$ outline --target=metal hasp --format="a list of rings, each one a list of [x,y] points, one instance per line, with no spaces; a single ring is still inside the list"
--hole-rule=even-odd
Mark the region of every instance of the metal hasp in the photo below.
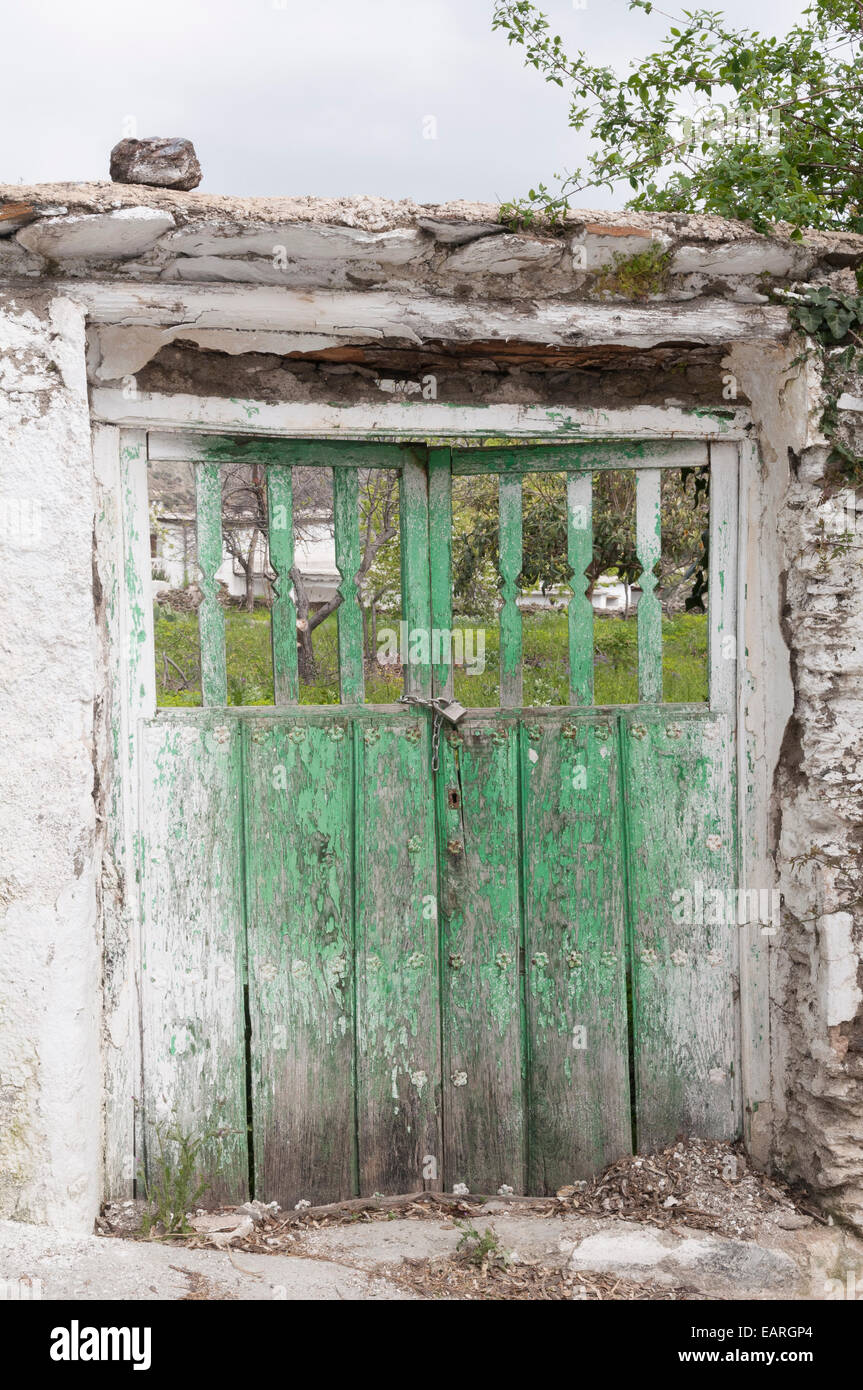
[[[432,772],[439,771],[439,752],[440,738],[443,720],[447,721],[453,728],[468,713],[458,701],[444,697],[426,699],[402,694],[397,702],[430,709],[433,713],[432,736]]]

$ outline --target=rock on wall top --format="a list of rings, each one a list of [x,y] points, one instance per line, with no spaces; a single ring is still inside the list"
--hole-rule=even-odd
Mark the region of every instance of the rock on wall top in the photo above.
[[[203,176],[192,141],[180,138],[150,138],[143,139],[124,138],[112,149],[110,157],[110,174],[112,181],[124,184],[137,184],[189,191],[198,186]]]

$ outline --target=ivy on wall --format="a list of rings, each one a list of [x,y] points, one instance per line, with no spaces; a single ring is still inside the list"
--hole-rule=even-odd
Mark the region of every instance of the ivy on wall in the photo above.
[[[851,376],[863,374],[863,295],[851,295],[837,291],[829,286],[812,286],[802,293],[785,296],[794,326],[811,341],[803,360],[814,352],[819,357],[826,402],[821,421],[821,429],[831,446],[831,462],[834,468],[835,486],[863,486],[863,457],[852,449],[839,437],[840,425],[839,399]]]

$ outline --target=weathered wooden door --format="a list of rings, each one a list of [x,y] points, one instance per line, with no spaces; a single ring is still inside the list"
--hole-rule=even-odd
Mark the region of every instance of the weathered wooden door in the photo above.
[[[271,562],[277,577],[272,619],[275,705],[270,709],[227,706],[224,625],[214,576],[222,557],[219,462],[234,445],[216,440],[196,465],[203,709],[160,711],[139,728],[144,1121],[175,1111],[186,1130],[223,1125],[221,1192],[294,1202],[467,1183],[473,1191],[549,1192],[638,1147],[650,1149],[684,1132],[730,1138],[739,1128],[735,922],[679,910],[681,902],[733,886],[735,871],[734,789],[736,449],[722,444],[711,448],[710,699],[702,705],[663,704],[661,612],[653,572],[660,553],[660,469],[708,463],[707,445],[679,442],[466,448],[307,442],[250,445],[267,464]],[[364,467],[396,467],[400,474],[402,617],[412,655],[405,665],[405,692],[419,700],[452,694],[451,501],[454,476],[491,473],[499,479],[500,706],[473,711],[443,735],[434,771],[432,714],[426,707],[365,704],[361,619],[355,579],[360,563],[356,478]],[[601,708],[593,704],[593,613],[582,578],[592,555],[591,476],[606,467],[636,469],[638,553],[643,569],[638,617],[638,704]],[[569,704],[523,709],[521,627],[517,582],[522,563],[522,478],[531,471],[565,472],[572,597],[569,607]],[[341,577],[338,628],[340,704],[321,708],[298,703],[296,612],[289,576],[293,561],[292,466],[318,462],[332,467],[337,564]]]

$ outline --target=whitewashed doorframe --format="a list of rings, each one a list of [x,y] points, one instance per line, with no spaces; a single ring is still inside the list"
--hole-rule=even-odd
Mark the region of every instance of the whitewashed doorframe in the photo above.
[[[494,441],[565,443],[600,439],[626,441],[685,439],[711,444],[711,463],[737,493],[737,602],[752,602],[759,571],[750,572],[753,541],[750,501],[757,489],[759,456],[749,412],[743,407],[713,415],[674,408],[638,407],[628,410],[575,410],[569,407],[523,406],[456,407],[427,401],[336,407],[305,403],[272,404],[177,395],[126,395],[121,391],[99,387],[92,392],[95,472],[102,499],[96,527],[100,577],[105,602],[113,772],[109,796],[108,842],[121,888],[121,909],[107,912],[106,939],[115,967],[106,972],[106,1196],[119,1198],[130,1194],[136,1169],[135,1100],[140,1096],[140,907],[137,894],[137,836],[140,817],[136,728],[156,711],[155,666],[150,598],[150,560],[147,467],[149,458],[192,460],[201,453],[201,437],[213,433],[247,437],[399,441],[458,444]],[[766,795],[753,774],[753,749],[768,720],[766,681],[752,668],[739,609],[734,638],[736,655],[715,678],[736,685],[738,804],[738,883],[759,885],[769,872]],[[756,921],[740,928],[740,1034],[745,1139],[754,1143],[759,1107],[767,1107],[771,1096],[768,1000],[769,944]],[[714,537],[711,570],[718,562],[719,537]]]

